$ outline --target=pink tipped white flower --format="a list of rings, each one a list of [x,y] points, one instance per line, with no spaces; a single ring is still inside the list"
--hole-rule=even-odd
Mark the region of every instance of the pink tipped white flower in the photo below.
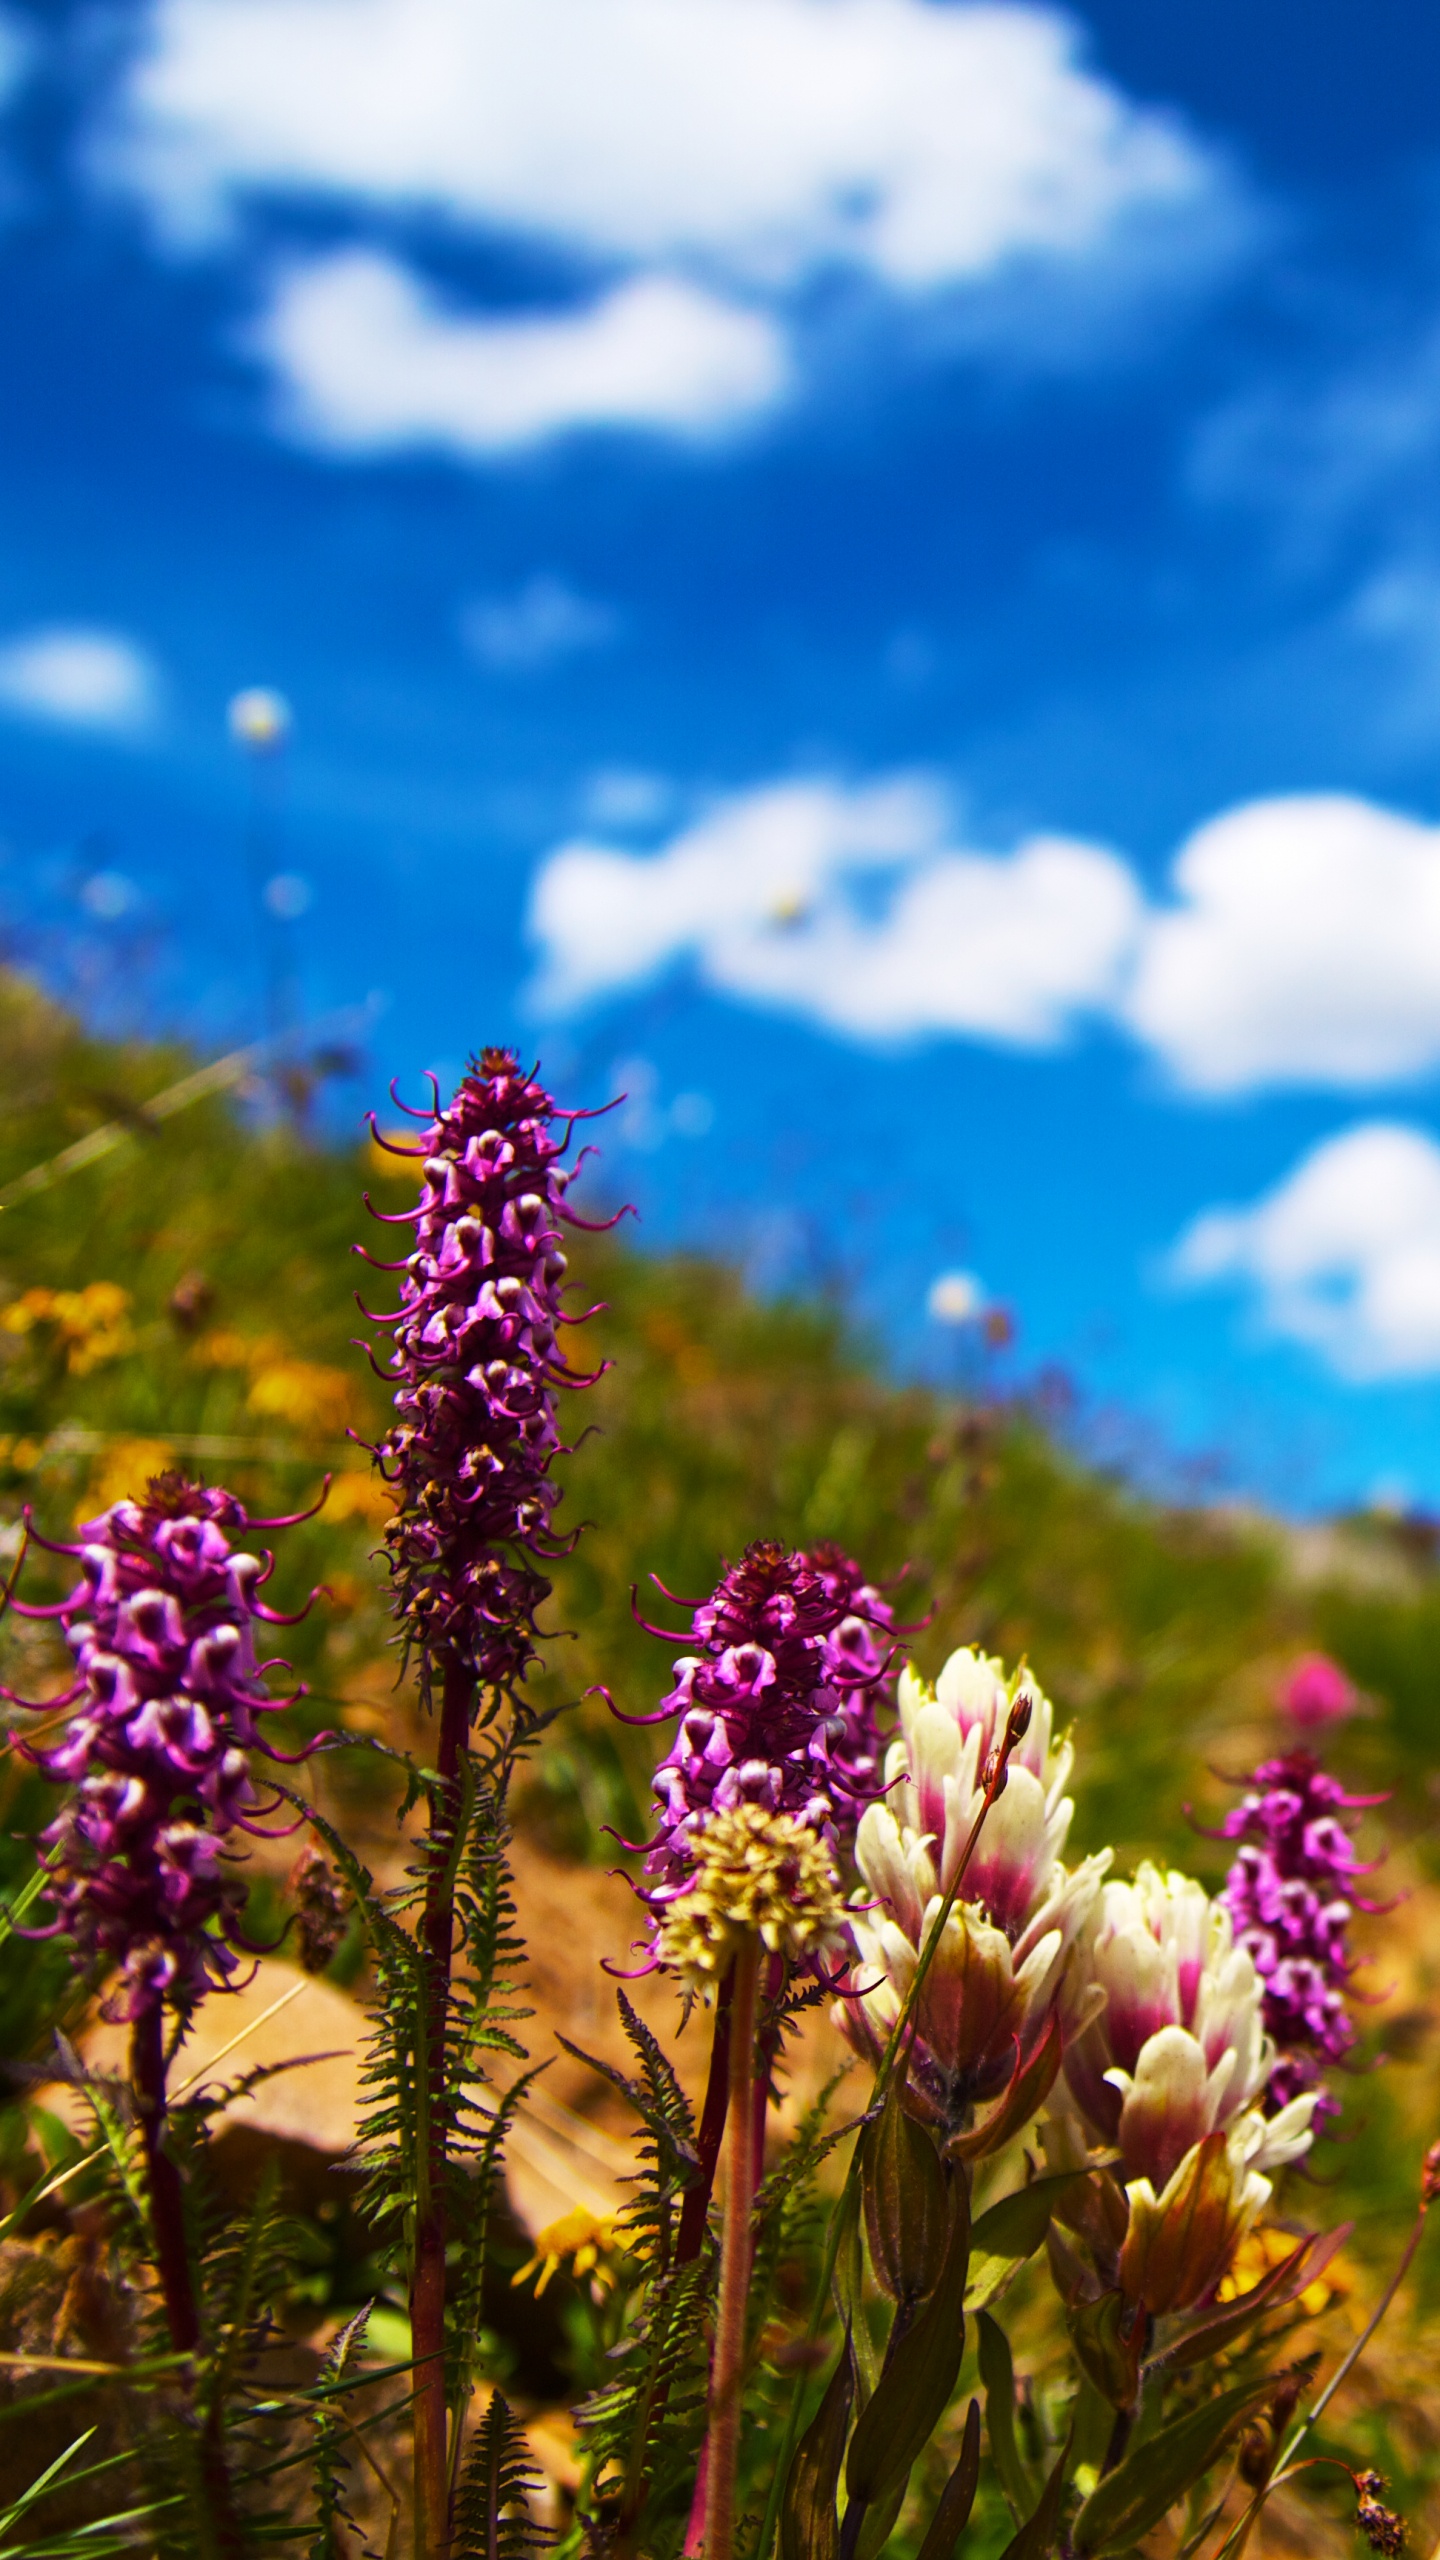
[[[1074,1808],[1063,1792],[1071,1767],[1070,1745],[1054,1743],[1052,1707],[1024,1672],[1008,1683],[999,1664],[963,1650],[948,1661],[933,1692],[908,1670],[899,1681],[900,1733],[886,1757],[887,1795],[861,1817],[855,1852],[869,1902],[851,1920],[859,1957],[847,2019],[852,2036],[868,2047],[884,2040],[893,2026],[945,1897],[955,1882],[985,1801],[987,1775],[1016,1699],[1023,1693],[1031,1707],[1029,1727],[1010,1758],[1003,1790],[990,1807],[921,1988],[910,2074],[914,2095],[949,2132],[962,2130],[974,2106],[996,2095],[1034,2051],[1057,2009],[1067,1966],[1109,1863],[1108,1851],[1070,1872],[1060,1860]]]
[[[1190,1878],[1146,1864],[1131,1883],[1108,1882],[1100,1894],[1076,1960],[1074,1979],[1103,1993],[1104,2008],[1081,2024],[1067,2045],[1064,2066],[1069,2093],[1094,2136],[1117,2149],[1131,2214],[1120,2279],[1158,2310],[1200,2298],[1224,2271],[1237,2240],[1270,2199],[1271,2174],[1309,2149],[1315,2095],[1307,2091],[1267,2118],[1261,2107],[1276,2055],[1263,2023],[1263,1986],[1248,1952],[1234,1942],[1230,1913]],[[1182,2251],[1166,2236],[1171,2224],[1194,2219],[1197,2176],[1205,2189],[1205,2213]]]

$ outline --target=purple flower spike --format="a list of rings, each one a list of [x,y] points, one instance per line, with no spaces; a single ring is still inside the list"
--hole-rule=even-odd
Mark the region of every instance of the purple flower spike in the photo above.
[[[693,1614],[692,1631],[698,1649],[675,1662],[677,1680],[660,1709],[680,1715],[680,1728],[653,1782],[663,1818],[646,1858],[647,1900],[656,1913],[687,1888],[694,1868],[696,1836],[712,1814],[747,1803],[799,1817],[833,1846],[849,1850],[862,1811],[884,1790],[876,1710],[893,1655],[893,1611],[854,1563],[834,1547],[791,1553],[775,1542],[755,1542]]]
[[[1309,1751],[1301,1749],[1265,1762],[1256,1770],[1253,1788],[1226,1818],[1219,1835],[1242,1842],[1223,1891],[1239,1944],[1249,1951],[1264,1986],[1263,2019],[1279,2055],[1269,2079],[1265,2105],[1272,2112],[1303,2091],[1317,2088],[1324,2067],[1342,2062],[1356,2037],[1344,1996],[1354,1968],[1347,1933],[1355,1909],[1354,1880],[1361,1872],[1348,1817],[1373,1799],[1348,1796]],[[1338,2112],[1337,2101],[1326,2092],[1318,2100],[1316,2119]]]
[[[398,1616],[426,1671],[440,1659],[459,1665],[483,1688],[507,1687],[522,1679],[536,1652],[535,1617],[552,1587],[541,1566],[567,1549],[550,1527],[559,1492],[548,1471],[560,1447],[556,1390],[594,1383],[567,1363],[559,1339],[565,1270],[561,1226],[580,1223],[563,1203],[574,1170],[560,1164],[578,1115],[564,1114],[509,1050],[489,1049],[472,1065],[449,1106],[431,1119],[415,1152],[424,1165],[415,1250],[404,1264],[392,1354],[381,1373],[394,1381],[398,1421],[376,1453],[400,1503],[387,1534]]]
[[[267,1615],[254,1596],[268,1574],[266,1559],[231,1546],[231,1533],[251,1525],[235,1497],[168,1475],[153,1480],[143,1501],[123,1501],[81,1528],[78,1543],[55,1550],[77,1558],[81,1581],[58,1611],[78,1674],[65,1702],[76,1710],[56,1744],[22,1746],[33,1764],[74,1791],[41,1839],[56,1933],[69,1934],[85,1961],[119,1965],[119,1979],[104,2005],[107,2016],[134,2021],[162,2003],[183,2013],[236,1969],[235,1939],[245,1890],[225,1844],[235,1830],[256,1830],[259,1805],[247,1755],[267,1749],[257,1720],[293,1701],[270,1698],[254,1651],[253,1621]]]

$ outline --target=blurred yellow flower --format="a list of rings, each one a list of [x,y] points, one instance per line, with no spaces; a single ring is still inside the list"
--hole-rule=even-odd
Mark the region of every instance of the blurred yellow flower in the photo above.
[[[323,1515],[328,1522],[337,1523],[358,1519],[380,1530],[388,1524],[395,1510],[395,1494],[376,1471],[354,1469],[340,1472],[333,1479]]]
[[[413,1189],[418,1189],[418,1159],[408,1160],[390,1151],[395,1147],[414,1148],[416,1141],[416,1129],[402,1128],[380,1130],[378,1139],[373,1136],[367,1141],[363,1152],[365,1169],[372,1180],[403,1183]]]
[[[256,1355],[279,1349],[279,1345],[261,1344],[246,1338],[235,1330],[221,1328],[204,1336],[194,1345],[192,1357],[198,1362],[208,1367],[242,1369],[249,1367]]]
[[[600,2218],[579,2206],[536,2234],[534,2256],[511,2277],[512,2288],[534,2275],[536,2296],[541,2294],[564,2265],[578,2282],[593,2275],[596,2290],[609,2290],[615,2279],[607,2261],[616,2254],[618,2216]]]
[[[345,1373],[321,1364],[283,1358],[254,1370],[248,1397],[249,1408],[256,1415],[327,1436],[342,1434],[350,1421],[354,1407],[353,1383]]]
[[[77,1524],[96,1517],[116,1502],[141,1496],[151,1479],[174,1467],[177,1453],[165,1441],[143,1437],[128,1437],[115,1440],[100,1458],[74,1515]]]
[[[0,1327],[20,1337],[39,1330],[48,1331],[55,1346],[63,1351],[68,1373],[80,1376],[131,1349],[133,1338],[129,1321],[130,1293],[114,1282],[94,1282],[79,1291],[56,1291],[42,1286],[30,1289],[0,1312]]]

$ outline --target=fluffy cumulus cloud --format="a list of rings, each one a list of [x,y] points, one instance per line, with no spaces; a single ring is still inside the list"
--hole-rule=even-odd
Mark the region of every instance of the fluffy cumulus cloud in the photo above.
[[[1341,1375],[1356,1382],[1440,1374],[1440,1145],[1416,1127],[1379,1121],[1363,1124],[1319,1145],[1270,1192],[1247,1208],[1210,1210],[1193,1224],[1171,1256],[1170,1274],[1181,1286],[1228,1282],[1248,1289],[1266,1330],[1314,1349]]]
[[[576,427],[644,429],[692,439],[723,432],[769,404],[784,383],[786,364],[782,341],[769,319],[679,278],[636,276],[573,312],[479,319],[449,307],[390,255],[357,247],[291,265],[283,273],[249,344],[268,362],[277,386],[276,422],[295,439],[341,455],[370,456],[419,443],[472,459],[505,455]]]
[[[686,960],[714,987],[865,1040],[948,1033],[1044,1047],[1088,1014],[1127,1030],[1181,1091],[1214,1099],[1277,1088],[1375,1090],[1440,1067],[1440,830],[1358,799],[1320,795],[1253,801],[1208,822],[1178,852],[1164,899],[1148,900],[1135,871],[1111,849],[1040,835],[1001,855],[957,842],[941,793],[913,780],[846,787],[825,780],[766,784],[734,796],[650,853],[583,839],[554,848],[537,873],[530,924],[542,957],[537,993],[550,1008],[571,1009],[629,989]],[[637,811],[596,807],[595,821],[623,832]]]
[[[939,6],[934,0],[156,0],[112,146],[135,180],[174,217],[197,219],[248,190],[298,188],[436,208],[473,225],[521,232],[644,265],[688,258],[763,283],[792,282],[836,260],[862,265],[899,287],[928,287],[977,274],[1017,251],[1083,251],[1126,209],[1193,196],[1209,182],[1208,166],[1171,120],[1136,108],[1079,61],[1074,26],[1052,11],[1004,5]]]
[[[157,668],[147,652],[121,633],[96,628],[57,625],[25,632],[0,645],[0,711],[25,720],[75,730],[93,730],[127,737],[150,727],[159,708],[161,686]]]
[[[1004,858],[955,844],[943,800],[925,784],[903,779],[854,788],[823,780],[777,784],[731,798],[648,856],[580,840],[558,847],[539,872],[529,921],[542,958],[537,997],[543,1006],[566,1009],[641,983],[683,957],[723,993],[795,1011],[837,1032],[872,1041],[948,1031],[1033,1048],[1061,1040],[1077,1014],[1110,1002],[1139,919],[1139,897],[1127,867],[1102,848],[1057,838],[1035,838]]]
[[[336,450],[376,450],[409,434],[485,455],[590,419],[693,433],[702,407],[716,426],[779,398],[795,377],[784,353],[794,295],[819,275],[845,269],[885,294],[911,296],[975,283],[1018,261],[1090,269],[1160,223],[1182,265],[1230,192],[1227,177],[1173,117],[1136,105],[1083,61],[1074,24],[1047,8],[915,0],[152,0],[141,41],[92,156],[98,169],[144,195],[173,238],[212,233],[253,199],[313,198],[403,217],[430,211],[475,238],[552,246],[608,280],[567,314],[444,316],[405,272],[377,256],[330,259],[283,281],[263,332],[300,415]]]
[[[1307,795],[1247,803],[1203,826],[1178,853],[1171,880],[1176,903],[1150,916],[1123,1014],[1130,1027],[1193,1092],[1220,1095],[1284,1084],[1373,1089],[1440,1064],[1440,831],[1357,798]]]

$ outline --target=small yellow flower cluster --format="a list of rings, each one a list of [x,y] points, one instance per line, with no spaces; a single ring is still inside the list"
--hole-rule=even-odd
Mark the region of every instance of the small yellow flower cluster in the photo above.
[[[129,1322],[130,1293],[115,1283],[96,1281],[77,1291],[57,1291],[44,1287],[34,1287],[9,1304],[0,1315],[0,1326],[18,1336],[44,1330],[63,1355],[68,1373],[80,1376],[131,1349],[133,1339]]]
[[[155,1438],[126,1436],[115,1439],[106,1447],[74,1512],[77,1526],[96,1517],[121,1500],[131,1498],[152,1479],[172,1469],[176,1463],[176,1452],[168,1443]]]
[[[224,1327],[207,1334],[195,1346],[193,1356],[201,1366],[249,1371],[251,1380],[247,1398],[249,1411],[264,1419],[279,1422],[300,1433],[324,1438],[339,1437],[358,1416],[353,1383],[345,1372],[317,1363],[291,1357],[284,1342],[274,1336],[250,1337]],[[378,1524],[391,1515],[387,1506]]]
[[[696,1837],[696,1871],[688,1889],[666,1908],[658,1937],[660,1960],[696,1991],[710,1990],[727,1974],[744,1936],[757,1932],[767,1949],[796,1961],[841,1947],[845,1912],[839,1883],[827,1848],[814,1830],[793,1815],[746,1803],[712,1815]]]
[[[534,2255],[510,2279],[514,2288],[534,2277],[537,2298],[541,2294],[563,2266],[578,2283],[590,2278],[592,2295],[598,2297],[614,2288],[616,2258],[624,2254],[620,2216],[599,2217],[579,2206],[536,2234]]]

